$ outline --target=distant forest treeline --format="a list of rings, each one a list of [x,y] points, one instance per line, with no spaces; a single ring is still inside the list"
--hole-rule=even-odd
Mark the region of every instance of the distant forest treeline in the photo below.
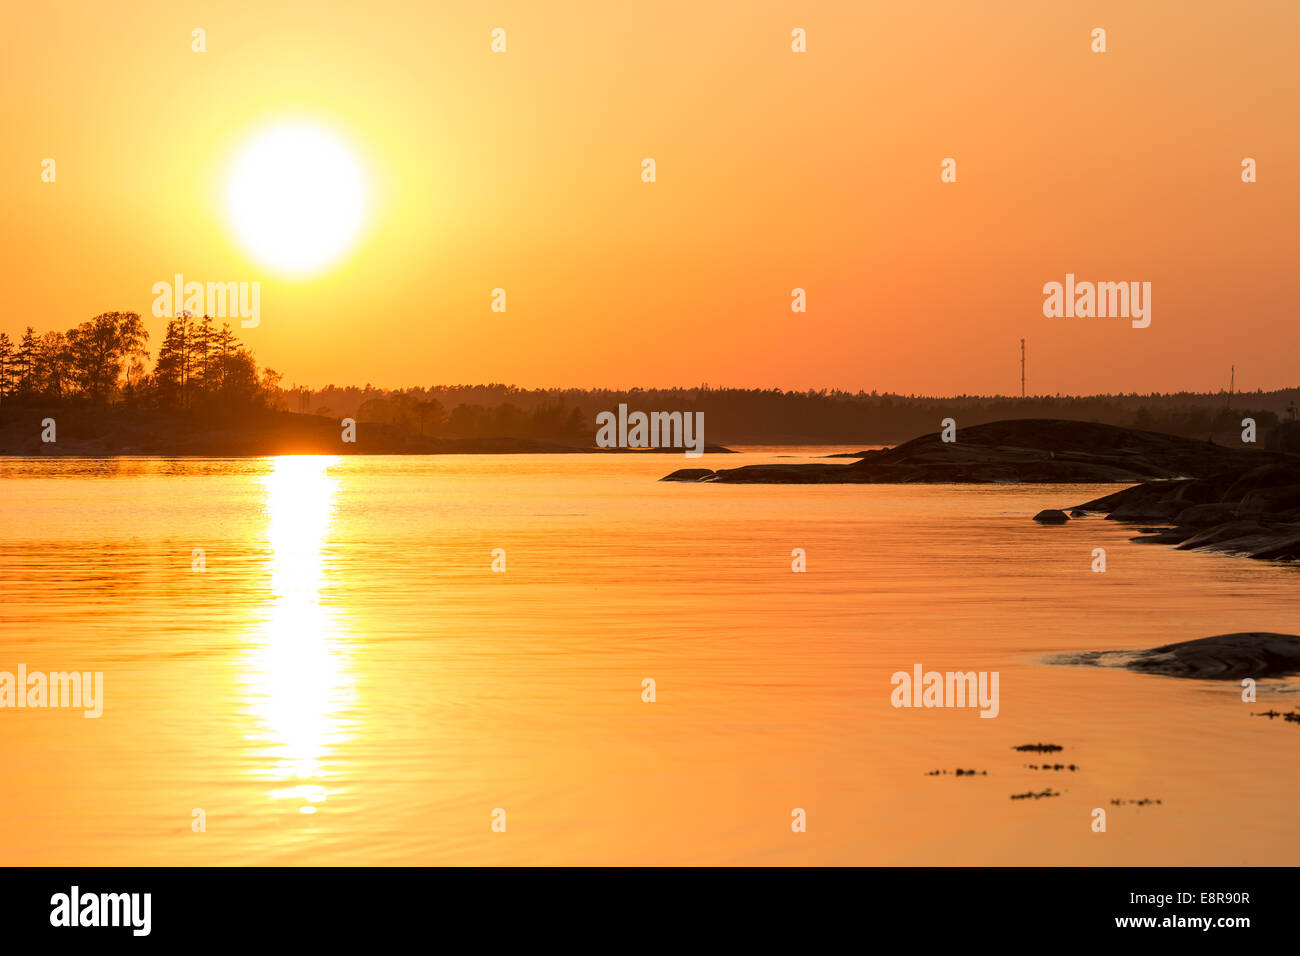
[[[279,374],[267,368],[259,371],[251,352],[240,344],[226,323],[217,329],[210,317],[195,319],[186,314],[169,321],[152,370],[146,370],[148,334],[137,313],[106,312],[65,332],[51,331],[38,335],[30,325],[17,342],[0,332],[0,403],[100,405],[115,404],[194,411],[218,418],[256,408],[285,408]]]
[[[960,396],[944,398],[831,390],[794,392],[777,389],[525,389],[499,384],[384,390],[367,385],[288,390],[289,407],[294,410],[391,424],[418,433],[447,437],[487,437],[591,438],[597,414],[626,403],[630,411],[703,411],[707,441],[726,444],[799,443],[895,443],[938,429],[941,418],[954,417],[959,427],[1010,418],[1057,418],[1099,422],[1194,437],[1240,431],[1242,417],[1254,417],[1261,432],[1276,424],[1300,398],[1300,389],[1228,394],[1195,393],[1007,397]]]
[[[538,438],[591,444],[597,414],[626,403],[630,411],[704,412],[708,442],[740,444],[784,443],[891,444],[936,430],[942,418],[953,417],[960,427],[1008,418],[1058,418],[1099,422],[1193,437],[1239,432],[1242,417],[1254,417],[1260,432],[1295,414],[1300,388],[1246,393],[1192,393],[1006,397],[937,397],[828,390],[678,388],[666,389],[525,389],[501,384],[419,387],[392,390],[370,387],[283,388],[278,372],[258,368],[251,352],[238,341],[226,323],[218,329],[211,318],[183,315],[169,321],[152,368],[146,367],[148,335],[137,313],[106,312],[65,332],[37,333],[29,326],[17,342],[0,332],[0,411],[10,405],[119,405],[177,410],[208,420],[227,420],[251,410],[286,410],[389,424],[416,434],[454,438],[499,437]]]

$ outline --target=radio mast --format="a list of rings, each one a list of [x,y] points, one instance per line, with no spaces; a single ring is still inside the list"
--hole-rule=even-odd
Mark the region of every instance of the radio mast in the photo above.
[[[1020,339],[1021,353],[1021,397],[1025,398],[1025,339]]]

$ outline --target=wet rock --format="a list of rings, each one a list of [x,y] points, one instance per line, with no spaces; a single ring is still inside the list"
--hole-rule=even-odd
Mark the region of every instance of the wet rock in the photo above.
[[[1047,509],[1041,511],[1034,516],[1033,520],[1040,523],[1049,524],[1064,524],[1070,520],[1069,516],[1063,511],[1052,509]]]
[[[1170,644],[1139,651],[1095,651],[1074,655],[1061,655],[1052,662],[1061,663],[1119,666],[1145,673],[1192,679],[1237,680],[1247,677],[1258,679],[1282,677],[1300,673],[1300,636],[1267,632],[1237,632]]]
[[[688,482],[709,480],[715,477],[715,473],[712,469],[696,468],[687,468],[685,469],[679,469],[660,479],[660,481],[677,481]]]
[[[1147,533],[1141,536],[1130,538],[1130,541],[1138,543],[1161,544],[1178,544],[1195,535],[1195,530],[1191,528],[1165,528],[1163,529],[1151,529],[1151,533]],[[1141,529],[1145,532],[1149,529]]]
[[[1190,506],[1177,514],[1173,520],[1179,526],[1206,527],[1231,521],[1237,518],[1237,505],[1233,503],[1212,502]]]
[[[1107,516],[1108,520],[1127,521],[1144,521],[1154,519],[1172,519],[1179,510],[1180,502],[1172,501],[1158,501],[1146,503],[1137,503],[1116,509]]]
[[[1280,560],[1291,561],[1300,560],[1300,527],[1293,533],[1280,539],[1275,535],[1271,533],[1267,536],[1269,540],[1260,547],[1249,552],[1251,558],[1263,560]]]
[[[1274,455],[1262,463],[1258,457],[1249,457],[1234,468],[1204,477],[1173,481],[1151,481],[1075,506],[1081,510],[1106,512],[1109,520],[1137,522],[1166,517],[1178,527],[1175,531],[1161,532],[1162,537],[1135,539],[1148,543],[1168,543],[1185,550],[1202,549],[1245,555],[1263,560],[1300,561],[1300,456]]]
[[[1223,501],[1238,501],[1251,492],[1291,485],[1296,482],[1295,469],[1284,464],[1269,463],[1249,470],[1235,477],[1231,484],[1220,494]]]
[[[1257,520],[1239,520],[1228,522],[1199,531],[1180,544],[1179,549],[1188,550],[1216,545],[1264,532],[1264,526]]]
[[[1300,507],[1300,483],[1274,488],[1253,490],[1245,494],[1237,505],[1237,509],[1242,516],[1248,516],[1264,514],[1274,514]]]

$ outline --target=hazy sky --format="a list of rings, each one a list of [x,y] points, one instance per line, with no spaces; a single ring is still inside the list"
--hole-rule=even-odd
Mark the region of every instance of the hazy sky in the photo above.
[[[1142,391],[1225,388],[1234,361],[1239,388],[1294,386],[1300,378],[1296,301],[1300,236],[1300,3],[1092,2],[551,2],[425,3],[122,3],[6,4],[0,102],[6,148],[0,156],[5,280],[0,286],[0,330],[66,328],[105,310],[140,311],[157,346],[163,322],[150,314],[153,283],[172,279],[261,282],[261,325],[240,335],[289,384],[698,385],[862,388],[943,394],[1017,391],[1020,336],[1028,339],[1030,392]],[[334,268],[307,280],[280,277],[240,246],[225,217],[223,183],[242,144],[270,122],[307,117],[340,135],[365,172],[371,196],[361,240]],[[1082,280],[1152,282],[1152,326],[1134,330],[1126,319],[1044,318],[1042,285],[1070,272]],[[791,312],[792,288],[807,289],[808,313]],[[1242,158],[1258,161],[1258,183],[1241,182]],[[939,181],[944,157],[957,160],[957,183]],[[807,53],[790,52],[793,28],[807,30]],[[642,158],[656,159],[657,183],[641,182]],[[507,312],[489,311],[495,287],[507,290]],[[506,29],[507,52],[491,52],[494,27]],[[1106,53],[1091,52],[1093,28],[1106,29]],[[191,52],[193,28],[205,29],[207,53]],[[45,157],[57,160],[56,182],[40,180]]]

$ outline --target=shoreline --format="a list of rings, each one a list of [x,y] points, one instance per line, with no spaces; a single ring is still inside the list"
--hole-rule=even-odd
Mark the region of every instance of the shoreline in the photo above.
[[[681,468],[659,480],[690,483],[816,484],[843,483],[1125,484],[1129,487],[1080,504],[1042,509],[1032,520],[1056,527],[1085,516],[1104,514],[1106,519],[1140,524],[1169,523],[1168,527],[1144,528],[1134,542],[1175,545],[1178,549],[1216,551],[1265,560],[1300,561],[1300,422],[1284,422],[1270,431],[1262,447],[1242,443],[1236,447],[1095,423],[1026,419],[992,423],[954,431],[950,441],[935,433],[863,457],[854,464],[797,464],[751,465],[730,469]]]
[[[647,448],[597,447],[593,434],[585,446],[581,437],[558,438],[501,436],[443,437],[416,434],[386,423],[357,421],[352,430],[353,441],[344,441],[342,422],[329,417],[283,411],[257,411],[235,416],[218,416],[113,406],[97,408],[0,407],[0,459],[87,458],[252,458],[302,455],[589,454],[624,454],[683,455],[681,447]],[[705,442],[703,454],[732,454],[732,448]],[[46,423],[53,420],[54,441],[45,441]]]
[[[726,469],[681,469],[662,477],[663,481],[738,484],[882,484],[886,483],[1125,484],[1198,478],[1270,464],[1293,468],[1298,482],[1300,475],[1300,421],[1277,426],[1268,436],[1267,447],[1243,444],[1223,446],[1206,441],[1091,422],[1051,419],[1013,419],[922,435],[895,447],[861,453],[853,464],[807,463],[748,465]]]

